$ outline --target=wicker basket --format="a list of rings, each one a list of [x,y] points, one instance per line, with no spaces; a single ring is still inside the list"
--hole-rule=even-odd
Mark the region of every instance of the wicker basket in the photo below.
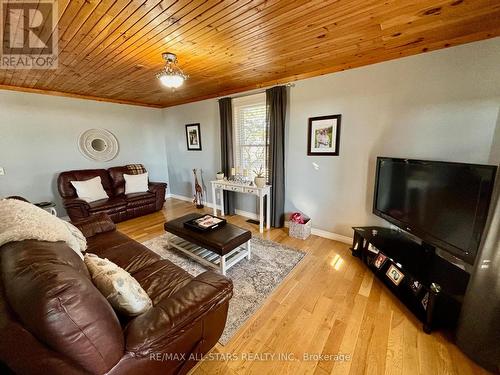
[[[304,240],[308,238],[310,236],[311,232],[312,225],[312,221],[309,219],[304,224],[300,224],[292,221],[289,222],[289,236],[300,239]]]

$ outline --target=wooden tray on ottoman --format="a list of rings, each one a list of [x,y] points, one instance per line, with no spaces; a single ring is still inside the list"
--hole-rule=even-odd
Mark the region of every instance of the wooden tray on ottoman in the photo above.
[[[219,269],[224,276],[227,270],[246,257],[249,260],[251,256],[250,241],[251,237],[251,232],[247,230],[228,223],[219,228],[212,231],[201,232],[185,226],[185,222],[204,216],[203,214],[192,213],[178,218],[165,223],[164,227],[166,232],[170,234],[168,237],[168,245],[177,249],[200,263],[215,269]]]
[[[184,221],[184,226],[195,230],[204,232],[211,231],[218,229],[222,226],[226,224],[226,220],[209,214],[205,214],[207,215],[202,215],[199,217],[204,218],[209,218],[212,222],[214,218],[216,222],[215,224],[211,223],[211,225],[205,227],[201,225],[196,221],[201,220],[199,219],[192,219],[185,222]]]

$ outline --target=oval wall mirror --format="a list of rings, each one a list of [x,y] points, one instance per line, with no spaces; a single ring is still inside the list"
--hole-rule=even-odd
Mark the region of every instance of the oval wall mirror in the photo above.
[[[82,154],[90,160],[99,161],[109,161],[113,159],[117,156],[119,149],[118,141],[114,135],[110,131],[103,129],[89,129],[81,134],[78,141],[78,146]]]

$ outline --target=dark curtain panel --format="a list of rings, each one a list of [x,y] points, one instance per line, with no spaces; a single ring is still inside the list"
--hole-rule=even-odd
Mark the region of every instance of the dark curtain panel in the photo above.
[[[224,98],[219,100],[220,125],[221,133],[221,168],[225,175],[229,177],[231,168],[234,166],[233,153],[233,126],[232,105],[231,98]],[[224,191],[224,213],[227,215],[235,215],[235,207],[234,200],[235,202],[234,192]]]
[[[269,146],[267,158],[268,167],[269,182],[272,186],[271,193],[271,226],[276,227],[284,227],[284,221],[285,183],[285,123],[287,107],[287,90],[286,86],[278,86],[266,90],[267,122],[267,126]]]
[[[461,311],[457,332],[457,344],[467,355],[490,371],[500,373],[500,169],[496,177],[496,186],[494,191],[487,224],[485,230],[483,239],[468,286]]]

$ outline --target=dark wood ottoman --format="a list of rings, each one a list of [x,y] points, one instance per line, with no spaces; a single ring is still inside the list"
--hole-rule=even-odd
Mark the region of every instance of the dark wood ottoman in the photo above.
[[[167,236],[168,246],[175,248],[202,264],[212,268],[217,269],[224,275],[228,269],[246,257],[249,261],[251,257],[251,249],[250,244],[251,232],[226,222],[224,226],[211,231],[203,232],[184,227],[185,222],[205,215],[192,213],[167,222],[164,225],[165,231],[170,235]]]

